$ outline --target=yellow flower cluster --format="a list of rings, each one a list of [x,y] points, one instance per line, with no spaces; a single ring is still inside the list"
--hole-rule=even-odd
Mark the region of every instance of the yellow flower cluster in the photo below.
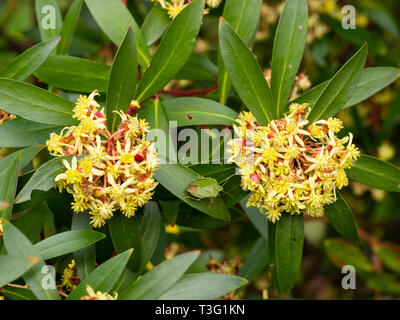
[[[87,296],[84,296],[79,299],[82,300],[117,300],[118,296],[118,294],[116,293],[112,296],[106,292],[103,292],[105,293],[98,291],[96,293],[90,285],[86,285],[86,290],[88,294]]]
[[[52,155],[57,156],[74,155],[70,164],[66,159],[62,159],[67,170],[56,177],[55,181],[60,191],[65,189],[75,197],[71,208],[76,212],[88,212],[91,216],[91,222],[94,227],[101,227],[111,218],[116,210],[120,210],[125,216],[130,217],[134,215],[137,209],[150,200],[157,184],[154,179],[154,171],[158,168],[159,164],[154,142],[147,141],[145,135],[149,130],[148,124],[144,120],[140,120],[135,116],[118,112],[121,122],[116,131],[111,134],[107,128],[103,110],[99,110],[99,106],[94,97],[99,94],[95,91],[89,96],[80,96],[73,111],[75,116],[80,122],[79,126],[65,127],[60,134],[52,133],[47,143],[48,149]],[[132,102],[130,111],[134,107],[138,107],[138,103]]]
[[[308,104],[291,104],[289,114],[278,120],[271,121],[268,126],[260,126],[250,112],[241,113],[234,128],[237,138],[231,140],[232,154],[230,160],[238,165],[242,176],[241,181],[242,189],[252,191],[247,206],[254,206],[265,212],[270,221],[275,222],[280,219],[282,213],[298,214],[303,213],[315,217],[321,217],[324,212],[324,205],[336,202],[336,188],[340,189],[349,183],[344,169],[349,168],[360,153],[352,142],[353,137],[351,133],[346,137],[340,139],[335,135],[342,129],[342,122],[338,119],[319,120],[312,124],[307,120],[308,112]]]
[[[0,109],[0,125],[6,122],[15,118],[16,116],[4,111]]]
[[[75,263],[75,260],[72,260],[70,264],[68,264],[67,268],[64,269],[63,274],[61,278],[61,283],[60,287],[62,288],[65,287],[68,291],[72,291],[79,285],[80,281],[79,277]]]
[[[158,2],[162,8],[166,10],[170,18],[173,19],[191,2],[187,0],[150,0],[153,2]],[[222,0],[206,0],[206,5],[207,3],[208,8],[206,8],[204,14],[206,14],[209,12],[210,8],[212,9],[216,8],[221,4]]]

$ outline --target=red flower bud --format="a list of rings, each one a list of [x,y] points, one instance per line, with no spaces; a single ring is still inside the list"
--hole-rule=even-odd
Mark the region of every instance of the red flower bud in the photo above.
[[[261,180],[257,173],[254,173],[250,175],[250,179],[257,184],[260,184],[261,182]]]
[[[134,158],[137,163],[138,161],[138,163],[143,161],[144,159],[144,157],[142,153],[137,153],[139,154],[136,154]]]

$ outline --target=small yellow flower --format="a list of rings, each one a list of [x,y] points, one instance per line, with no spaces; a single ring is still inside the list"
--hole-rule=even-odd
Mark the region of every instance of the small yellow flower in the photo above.
[[[86,290],[88,294],[87,296],[84,296],[79,299],[84,300],[117,300],[118,296],[118,295],[116,292],[113,297],[109,294],[105,292],[104,293],[100,291],[95,292],[91,286],[90,285],[86,285]]]

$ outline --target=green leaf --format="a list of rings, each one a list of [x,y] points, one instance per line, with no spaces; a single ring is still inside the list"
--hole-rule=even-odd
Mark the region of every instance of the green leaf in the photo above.
[[[56,0],[35,0],[35,9],[37,21],[37,25],[39,26],[40,34],[42,41],[45,41],[49,39],[59,35],[62,27],[62,19],[59,7]]]
[[[131,28],[129,28],[123,41],[117,52],[113,62],[108,83],[106,106],[106,112],[107,124],[110,132],[114,132],[117,126],[117,120],[118,116],[114,111],[122,110],[126,111],[129,106],[131,101],[134,97],[136,88],[138,73],[138,69],[136,47],[134,35]]]
[[[19,170],[22,171],[32,160],[44,147],[44,146],[33,145],[24,149],[18,150],[17,152],[21,154],[21,158],[19,166]]]
[[[261,125],[267,125],[275,116],[275,108],[272,94],[261,69],[255,58],[241,38],[225,20],[221,19],[219,26],[219,43],[222,57],[232,83],[241,99],[247,107],[253,114]]]
[[[216,79],[217,70],[217,66],[212,63],[209,59],[202,54],[192,54],[183,67],[179,71],[175,76],[176,79],[183,79],[196,81],[203,82],[201,81],[207,82],[205,81],[214,83]]]
[[[378,245],[373,248],[374,252],[381,260],[385,267],[389,270],[394,272],[398,274],[400,274],[400,255],[399,251],[397,251],[390,247],[390,243],[386,245]]]
[[[33,145],[38,144],[45,144],[49,137],[52,132],[60,132],[64,126],[51,125],[34,122],[20,118],[16,118],[2,124],[0,127],[0,147],[5,148],[9,148],[24,147]]]
[[[272,269],[277,281],[275,284],[280,292],[286,294],[291,290],[295,283],[300,270],[302,255],[304,240],[304,219],[302,215],[291,215],[285,212],[277,223],[271,225],[271,238],[272,240],[270,244],[274,248],[270,252],[272,259],[271,263],[274,263]]]
[[[170,99],[163,102],[167,117],[171,121],[177,121],[177,127],[196,125],[224,125],[229,126],[234,123],[238,116],[238,113],[229,108],[212,100],[200,98],[192,98],[180,97],[182,98]]]
[[[53,50],[57,45],[60,40],[60,37],[55,37],[57,38],[50,39],[44,42],[37,44],[26,50],[20,55],[11,62],[5,69],[0,72],[0,77],[23,81],[29,76],[38,68],[44,63]]]
[[[72,109],[74,105],[73,103],[61,97],[51,93],[46,90],[36,87],[30,84],[13,80],[2,78],[0,78],[0,98],[2,110],[29,120],[47,124],[60,125],[73,125],[78,122],[72,118]]]
[[[37,300],[36,296],[33,294],[31,290],[23,288],[5,287],[1,289],[1,293],[5,295],[8,299],[13,300]]]
[[[249,44],[256,30],[261,10],[262,0],[226,0],[223,13],[223,18],[229,23],[246,44]],[[220,50],[218,51],[218,86],[220,94],[220,103],[225,104],[231,87],[231,83],[228,76],[228,73],[223,62]]]
[[[54,187],[54,180],[57,175],[61,173],[65,170],[65,166],[62,162],[62,158],[54,158],[44,164],[40,167],[36,171],[25,186],[21,190],[15,200],[15,203],[21,203],[30,199],[31,199],[31,194],[33,190],[38,190],[47,191]],[[72,157],[70,156],[65,158],[68,159]]]
[[[308,19],[308,11],[307,0],[291,0],[286,2],[284,9],[279,21],[274,41],[272,60],[271,85],[271,89],[276,105],[278,118],[282,115],[289,100],[293,86],[302,58],[306,42]]]
[[[160,298],[164,293],[178,281],[190,266],[196,260],[200,253],[199,251],[194,251],[178,255],[171,259],[165,261],[158,265],[153,269],[144,275],[137,281],[120,295],[120,300],[152,300]]]
[[[14,257],[25,256],[40,257],[40,255],[28,239],[14,226],[6,220],[3,223],[4,234],[3,236],[5,247],[9,255]],[[44,274],[42,272],[42,268],[46,266],[42,259],[23,275],[23,277],[26,283],[38,299],[45,300],[59,300],[60,298],[56,289],[47,289],[42,284]]]
[[[166,218],[168,223],[174,226],[178,217],[179,209],[180,205],[180,201],[171,200],[167,201],[161,201],[160,199],[159,203],[161,207],[163,213]]]
[[[320,119],[326,119],[336,114],[350,99],[354,93],[357,85],[359,83],[364,65],[367,57],[367,44],[365,44],[352,58],[348,60],[344,66],[340,69],[330,81],[319,97],[311,111],[307,119],[312,123]]]
[[[371,68],[364,68],[360,80],[351,98],[345,104],[343,108],[347,108],[362,102],[389,85],[397,79],[398,79],[400,74],[399,69],[390,67],[375,67]],[[309,90],[291,102],[292,103],[309,103],[312,108],[325,88],[330,81],[326,81]]]
[[[356,223],[351,210],[339,192],[336,193],[337,201],[325,207],[325,213],[329,221],[339,234],[354,243],[359,244],[360,241],[357,229]]]
[[[141,79],[137,91],[137,96],[136,100],[141,101],[151,96],[161,90],[174,76],[181,68],[189,58],[194,46],[195,39],[199,31],[201,22],[203,16],[204,0],[194,0],[180,12],[176,18],[172,22],[162,39],[160,44],[151,61],[150,66]]]
[[[93,244],[82,249],[75,251],[73,254],[76,265],[80,280],[83,281],[95,268],[95,245]],[[90,219],[88,214],[77,213],[73,213],[71,228],[73,230],[92,230],[92,226],[90,224]]]
[[[0,288],[7,284],[17,279],[22,276],[25,272],[35,265],[40,259],[36,257],[20,257],[4,256],[0,256]]]
[[[107,92],[107,83],[110,72],[110,67],[102,63],[77,57],[65,56],[50,56],[42,66],[34,73],[41,81],[58,88],[70,91],[81,92],[91,92],[96,89],[100,92]]]
[[[19,151],[8,156],[0,161],[0,201],[6,203],[7,207],[1,210],[0,208],[0,218],[10,219],[12,211],[16,189],[18,177],[18,173],[20,162],[21,156]]]
[[[65,19],[60,32],[61,40],[56,52],[60,55],[64,55],[68,54],[72,38],[83,4],[83,0],[75,0],[71,4],[66,14]]]
[[[389,163],[370,156],[365,155],[361,155],[353,165],[350,169],[346,169],[346,174],[349,178],[371,187],[388,191],[393,192],[400,192],[400,169],[393,165]]]
[[[136,42],[138,56],[138,60],[141,66],[146,67],[150,61],[150,55],[145,40],[139,27],[129,11],[123,3],[119,0],[85,0],[85,2],[94,19],[102,30],[108,37],[113,42],[118,46],[121,44],[125,36],[127,28],[131,27],[134,33]]]
[[[156,202],[152,201],[145,205],[144,216],[127,218],[121,214],[117,215],[110,220],[109,225],[110,232],[114,247],[118,253],[124,251],[128,248],[133,248],[134,252],[128,264],[128,268],[133,272],[142,272],[145,268],[153,253],[160,233],[161,216]]]
[[[146,17],[141,28],[142,33],[147,45],[149,46],[155,43],[162,35],[167,28],[169,23],[170,23],[170,19],[166,11],[162,8],[158,2],[156,2],[149,13]]]
[[[243,277],[252,282],[258,274],[263,271],[267,269],[269,254],[268,245],[268,241],[262,236],[260,236],[253,248],[251,250],[239,271],[238,275]]]
[[[219,196],[212,200],[209,198],[198,200],[193,200],[187,197],[187,190],[188,186],[199,180],[197,174],[192,170],[180,164],[162,164],[155,174],[157,181],[165,188],[177,197],[194,208],[213,217],[226,221],[230,221],[230,215],[222,199]]]
[[[218,298],[235,290],[247,284],[247,280],[243,278],[236,276],[224,274],[208,273],[197,273],[185,275],[158,299],[163,300],[210,300]]]
[[[106,292],[110,292],[120,277],[132,253],[133,249],[129,249],[129,250],[117,255],[103,263],[87,276],[79,285],[68,297],[67,300],[79,300],[83,296],[87,295],[86,289],[86,285],[90,285],[96,293],[97,291]]]
[[[43,229],[49,210],[45,204],[41,203],[32,208],[27,212],[19,219],[14,222],[14,225],[28,238],[31,243],[38,242],[40,234]]]
[[[252,206],[248,207],[247,208],[247,203],[250,196],[249,194],[248,196],[240,201],[240,203],[244,211],[254,226],[260,233],[264,238],[266,240],[268,240],[268,220],[265,214],[262,214],[258,208]]]
[[[52,236],[41,241],[35,245],[35,249],[39,252],[43,260],[47,260],[73,252],[86,247],[92,244],[105,238],[105,235],[99,232],[91,230],[74,230],[60,233]]]
[[[351,265],[355,267],[357,271],[364,272],[373,272],[373,267],[368,258],[360,249],[360,248],[350,243],[343,239],[326,239],[324,242],[324,246],[327,254],[333,264],[340,268],[341,268],[345,265]]]

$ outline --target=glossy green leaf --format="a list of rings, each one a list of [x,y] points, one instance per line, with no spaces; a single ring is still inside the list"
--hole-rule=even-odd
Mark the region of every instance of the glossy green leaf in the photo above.
[[[51,93],[46,90],[36,87],[30,84],[13,80],[2,78],[0,78],[0,100],[2,103],[1,109],[10,113],[21,117],[25,119],[42,123],[57,125],[73,125],[78,122],[72,118],[72,109],[74,105],[73,103],[61,97]]]
[[[11,62],[5,69],[0,72],[0,77],[23,81],[45,62],[48,57],[60,41],[60,37],[55,37],[57,38],[50,39],[44,42],[37,44],[26,50],[20,55]]]
[[[345,265],[351,265],[355,267],[356,271],[365,272],[369,272],[373,271],[372,265],[367,256],[362,252],[360,248],[350,243],[343,239],[326,239],[324,243],[325,250],[332,263],[341,268]]]
[[[343,108],[347,108],[362,102],[389,85],[397,79],[398,79],[400,74],[399,69],[390,67],[373,67],[363,69],[361,77],[352,96],[345,104]],[[330,81],[326,81],[309,90],[291,102],[292,103],[309,103],[312,108],[325,88]]]
[[[6,205],[5,209],[0,210],[0,218],[10,219],[13,206],[17,183],[19,166],[21,157],[20,153],[16,152],[8,156],[0,161],[0,201],[4,202],[2,206]]]
[[[22,257],[4,256],[0,256],[0,288],[7,284],[17,279],[22,276],[25,272],[35,265],[40,259],[36,257]]]
[[[38,190],[47,191],[51,189],[54,185],[54,180],[56,176],[64,171],[65,167],[63,163],[61,158],[54,158],[41,166],[33,175],[28,182],[22,189],[19,193],[15,200],[15,203],[21,203],[30,199],[31,199],[31,194],[33,190]],[[68,159],[72,157],[67,157]]]
[[[325,89],[322,92],[308,116],[308,120],[312,123],[320,119],[326,119],[336,114],[350,99],[354,93],[359,82],[362,74],[368,51],[366,43],[352,58],[347,61],[345,65],[341,68],[329,82]]]
[[[270,253],[273,273],[277,282],[275,284],[280,292],[286,294],[291,290],[295,283],[299,273],[301,264],[304,240],[304,219],[302,215],[291,215],[287,213],[283,213],[281,219],[274,224],[271,225],[270,249],[273,245],[273,249]]]
[[[180,201],[170,200],[168,201],[159,201],[160,206],[164,215],[166,218],[168,223],[174,226],[178,217],[179,209],[180,205]]]
[[[293,86],[302,58],[306,42],[308,19],[308,11],[307,0],[291,0],[286,2],[284,9],[279,21],[274,40],[272,60],[271,85],[271,89],[276,105],[278,118],[282,115],[289,100]]]
[[[49,39],[59,35],[62,27],[62,19],[60,11],[58,4],[56,0],[35,0],[35,8],[37,23],[39,27],[40,35],[43,42]]]
[[[259,19],[262,2],[262,0],[226,0],[223,13],[223,18],[229,23],[246,44],[249,44],[256,30]],[[219,50],[218,57],[218,85],[220,96],[220,103],[225,104],[231,87],[231,83],[226,69],[222,59],[221,53]]]
[[[261,235],[248,255],[239,271],[238,275],[243,277],[252,282],[258,274],[267,269],[268,261],[269,258],[268,241]]]
[[[164,10],[158,2],[155,2],[151,10],[145,19],[141,28],[142,33],[147,45],[149,46],[155,43],[162,35],[167,28],[170,22],[170,18],[169,18],[166,10]]]
[[[125,291],[120,294],[120,299],[125,300],[152,300],[160,298],[163,294],[179,280],[192,263],[196,260],[200,253],[199,251],[194,251],[182,254],[181,254],[163,262],[144,275]]]
[[[59,45],[57,48],[56,53],[60,55],[64,55],[68,54],[72,38],[83,4],[83,0],[74,0],[71,4],[65,16],[65,19],[60,32],[61,40]]]
[[[9,256],[25,256],[40,257],[40,255],[28,239],[14,226],[7,220],[3,222],[4,235],[3,235],[5,247]],[[61,299],[56,289],[47,289],[42,284],[44,274],[42,272],[42,268],[46,266],[42,259],[23,275],[23,277],[26,283],[38,299],[43,300],[56,300]]]
[[[25,168],[40,151],[43,150],[44,146],[42,145],[32,145],[32,146],[16,151],[19,152],[21,154],[21,158],[19,168],[20,171]]]
[[[223,274],[209,273],[197,273],[185,275],[158,299],[163,300],[210,300],[218,298],[247,284],[247,280],[237,276]]]
[[[180,164],[162,164],[155,174],[157,181],[174,195],[194,208],[213,217],[228,221],[229,221],[230,217],[229,213],[222,199],[219,196],[212,200],[208,198],[197,200],[193,200],[187,197],[188,195],[186,189],[193,183],[198,180],[198,175],[192,170]]]
[[[35,206],[28,211],[19,219],[14,222],[14,224],[28,239],[33,244],[39,240],[40,233],[43,229],[49,210],[45,204],[41,203]]]
[[[51,125],[34,122],[20,118],[17,118],[6,122],[0,126],[0,147],[5,148],[25,147],[37,144],[45,144],[49,137],[52,132],[60,132],[64,126]]]
[[[42,66],[34,73],[41,81],[58,88],[70,91],[83,92],[91,92],[96,89],[100,92],[107,92],[107,83],[110,72],[110,67],[102,63],[77,57],[65,56],[50,56]]]
[[[5,295],[8,299],[13,300],[37,300],[36,296],[33,294],[31,290],[23,288],[5,287],[1,289],[1,293]]]
[[[354,243],[358,244],[360,241],[357,229],[356,223],[351,210],[339,192],[336,193],[337,201],[325,207],[325,213],[329,221],[339,234]]]
[[[128,264],[128,268],[133,272],[142,272],[145,268],[153,253],[160,233],[161,216],[156,202],[152,201],[145,205],[144,213],[143,216],[138,216],[127,218],[121,214],[115,216],[109,223],[110,232],[114,247],[118,253],[124,251],[128,248],[133,248],[134,251]]]
[[[209,59],[202,54],[192,54],[183,67],[179,71],[175,76],[176,79],[183,79],[196,81],[203,82],[209,82],[214,83],[216,79],[217,70],[217,66],[212,63]]]
[[[151,61],[150,66],[142,77],[137,90],[137,96],[136,100],[141,101],[151,96],[161,90],[174,76],[186,62],[190,55],[193,49],[195,40],[200,28],[200,24],[203,16],[204,0],[194,0],[180,12],[176,18],[172,22],[162,39],[160,44]]]
[[[255,58],[241,38],[225,20],[221,19],[219,26],[219,43],[222,57],[232,83],[238,94],[246,106],[254,115],[261,125],[267,125],[275,116],[275,107],[271,91],[268,85],[261,69]]]
[[[371,187],[388,191],[393,192],[400,192],[400,169],[393,165],[389,163],[370,156],[364,155],[362,154],[352,166],[351,168],[346,170],[346,173],[349,178]]]
[[[76,251],[75,250],[73,254],[80,280],[83,281],[95,268],[96,258],[95,249],[95,245],[91,245]],[[77,213],[73,213],[71,228],[73,230],[92,230],[92,226],[90,224],[90,219],[88,214]]]
[[[84,0],[93,17],[101,29],[108,37],[113,42],[118,46],[122,43],[128,27],[131,27],[134,33],[136,42],[139,63],[146,68],[150,61],[150,55],[144,38],[140,29],[131,14],[121,0]]]
[[[119,254],[108,260],[99,266],[82,281],[74,291],[73,290],[66,300],[79,300],[83,296],[87,295],[86,289],[86,285],[90,285],[96,293],[97,291],[106,292],[111,292],[111,291],[121,275],[132,253],[133,249],[130,249],[120,254]]]
[[[264,238],[266,240],[268,240],[268,220],[265,214],[262,214],[258,208],[252,206],[248,207],[247,208],[247,203],[250,196],[250,195],[240,201],[240,203],[244,211],[254,226],[260,233]]]
[[[229,108],[212,100],[200,98],[192,98],[180,97],[182,98],[170,99],[163,102],[167,117],[171,121],[177,121],[177,127],[196,125],[224,125],[229,126],[234,123],[238,116],[238,113]]]
[[[47,260],[73,252],[86,247],[104,238],[106,236],[99,232],[91,230],[74,230],[72,231],[68,231],[54,235],[41,241],[35,245],[35,249],[39,252],[43,260]]]
[[[127,110],[131,101],[134,97],[136,88],[138,73],[138,69],[136,49],[135,39],[132,29],[129,28],[117,52],[113,62],[108,82],[106,106],[106,112],[107,124],[110,132],[114,132],[118,124],[116,120],[120,117],[113,111]]]

